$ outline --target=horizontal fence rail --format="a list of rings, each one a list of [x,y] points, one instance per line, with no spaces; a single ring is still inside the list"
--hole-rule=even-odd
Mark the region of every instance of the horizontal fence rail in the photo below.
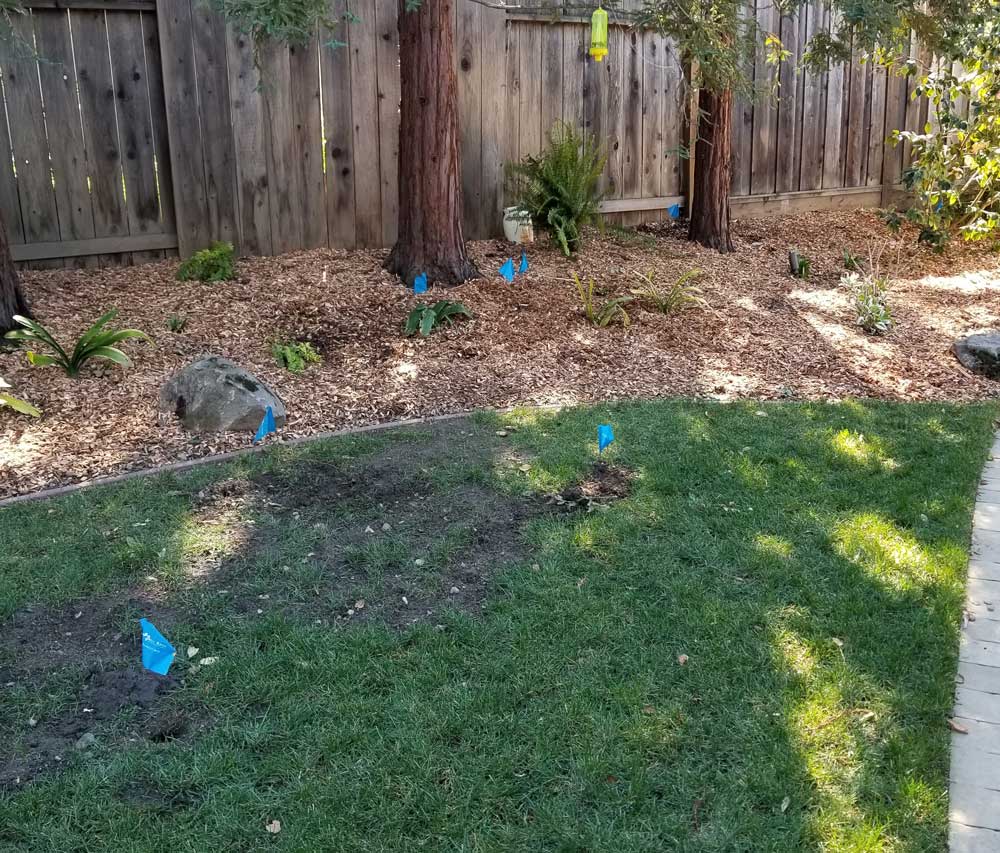
[[[29,0],[30,15],[14,16],[19,35],[15,45],[0,45],[0,208],[18,261],[33,266],[133,263],[191,252],[218,240],[234,242],[245,255],[264,255],[318,247],[381,247],[393,244],[397,230],[399,101],[398,0],[331,0],[331,20],[351,14],[353,21],[300,47],[271,44],[259,51],[199,0]],[[626,225],[664,218],[668,209],[685,202],[689,184],[689,89],[685,70],[671,41],[629,22],[642,0],[623,0],[623,14],[612,18],[607,59],[599,64],[590,59],[587,19],[495,9],[468,0],[455,0],[454,9],[466,237],[499,237],[505,197],[505,165],[540,152],[553,122],[564,121],[597,137],[609,153],[602,180],[604,215]],[[775,97],[734,103],[733,212],[737,216],[883,203],[899,183],[910,152],[885,141],[892,130],[921,128],[927,119],[927,102],[911,98],[913,83],[860,60],[812,74],[796,67],[809,38],[832,25],[829,8],[816,2],[794,18],[781,15],[773,4],[758,3],[755,12],[763,30],[778,34],[792,58],[777,70],[760,55],[748,70],[756,87]]]

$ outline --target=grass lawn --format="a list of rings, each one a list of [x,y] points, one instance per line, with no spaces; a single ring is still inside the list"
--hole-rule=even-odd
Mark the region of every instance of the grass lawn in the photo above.
[[[0,510],[0,851],[754,851],[942,851],[946,850],[948,730],[975,484],[989,446],[996,407],[883,404],[733,404],[662,402],[464,420],[280,450],[232,463]],[[542,499],[587,479],[601,422],[616,426],[608,462],[634,474],[629,496],[588,510]],[[150,617],[179,649],[169,682],[137,671],[137,616]],[[89,748],[74,748],[81,731],[96,736]]]

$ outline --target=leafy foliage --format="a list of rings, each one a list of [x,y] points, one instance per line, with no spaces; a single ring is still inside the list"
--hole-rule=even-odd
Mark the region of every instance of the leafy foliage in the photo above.
[[[209,0],[210,6],[224,16],[240,32],[249,36],[254,44],[255,53],[259,54],[260,49],[266,41],[273,41],[295,46],[306,45],[319,30],[333,31],[339,23],[331,16],[329,0]],[[343,42],[331,41],[334,46]]]
[[[431,307],[421,302],[410,312],[404,327],[404,334],[409,337],[418,332],[424,337],[429,336],[432,330],[442,324],[453,325],[455,317],[463,317],[472,318],[472,314],[461,302],[446,300],[440,300]]]
[[[703,307],[708,304],[701,295],[702,291],[692,283],[701,274],[701,270],[693,269],[682,274],[665,292],[656,287],[654,280],[655,273],[651,270],[645,274],[635,273],[643,284],[632,291],[634,295],[652,304],[656,310],[664,314],[671,315],[692,307]]]
[[[850,272],[842,277],[841,282],[853,291],[854,305],[857,316],[857,324],[870,334],[879,335],[887,333],[893,327],[893,318],[887,303],[887,293],[890,282],[888,276],[881,274]]]
[[[861,259],[849,249],[843,249],[843,265],[845,270],[850,271],[858,271],[862,268]]]
[[[0,409],[6,406],[19,413],[34,417],[40,417],[41,411],[35,407],[5,390],[11,386],[0,376]]]
[[[631,320],[624,306],[635,300],[630,296],[619,296],[600,301],[595,297],[599,296],[593,277],[585,285],[574,271],[573,276],[581,306],[582,313],[588,322],[597,327],[606,327],[618,319],[623,327],[629,327]]]
[[[182,281],[197,280],[204,282],[212,282],[230,280],[235,277],[235,253],[233,245],[230,243],[216,242],[209,248],[198,251],[180,265],[177,274],[177,278]]]
[[[804,280],[810,279],[811,271],[811,260],[806,256],[793,249],[789,253],[789,263],[791,274],[797,278]]]
[[[173,314],[168,317],[166,325],[169,331],[176,334],[180,334],[185,330],[188,320],[186,315]]]
[[[528,156],[521,162],[510,167],[517,204],[529,212],[535,225],[553,235],[567,257],[580,248],[582,227],[597,220],[602,193],[598,186],[607,155],[592,137],[578,134],[574,128],[558,121],[548,133],[548,145],[539,156]]]
[[[322,363],[322,357],[309,342],[292,341],[290,342],[275,342],[272,346],[272,354],[283,367],[293,373],[301,373],[311,364]]]
[[[102,316],[80,337],[72,351],[68,353],[41,324],[31,319],[18,315],[13,318],[22,328],[7,333],[5,337],[10,340],[25,341],[39,345],[51,351],[51,355],[41,354],[29,349],[27,353],[28,362],[35,366],[59,365],[70,378],[78,376],[81,368],[92,359],[104,359],[124,367],[132,366],[130,359],[113,345],[129,339],[150,340],[144,333],[136,329],[106,330],[105,326],[117,316],[118,311],[113,309]]]

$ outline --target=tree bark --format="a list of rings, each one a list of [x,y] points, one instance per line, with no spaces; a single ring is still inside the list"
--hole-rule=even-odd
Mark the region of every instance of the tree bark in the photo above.
[[[399,236],[386,264],[388,270],[399,275],[411,287],[416,276],[425,272],[429,281],[453,286],[480,274],[466,253],[462,228],[462,197],[460,163],[457,78],[454,62],[454,0],[422,0],[418,11],[406,12],[406,0],[399,0],[401,92],[399,163]]]
[[[17,327],[12,318],[16,315],[29,316],[29,308],[21,289],[18,275],[12,258],[5,224],[0,216],[0,335]]]
[[[698,136],[695,151],[695,174],[689,232],[689,239],[723,253],[734,252],[730,224],[730,211],[732,128],[732,91],[713,92],[702,88],[699,93]]]

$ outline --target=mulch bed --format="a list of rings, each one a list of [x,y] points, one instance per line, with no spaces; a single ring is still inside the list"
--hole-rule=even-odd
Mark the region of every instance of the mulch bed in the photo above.
[[[685,242],[683,230],[666,223],[630,236],[611,232],[591,239],[579,257],[568,260],[544,242],[530,249],[531,271],[509,286],[494,273],[515,247],[495,240],[470,244],[471,255],[490,276],[448,292],[432,287],[429,298],[460,298],[476,317],[424,339],[402,337],[402,321],[418,299],[380,268],[386,252],[320,250],[240,261],[237,280],[216,284],[175,281],[176,260],[128,268],[28,272],[22,278],[39,319],[60,339],[72,340],[103,311],[116,306],[122,323],[151,333],[156,345],[126,344],[136,364],[132,369],[91,367],[75,381],[53,368],[31,369],[20,352],[0,354],[0,374],[25,398],[45,410],[40,421],[0,412],[0,497],[249,446],[250,434],[194,436],[157,417],[158,390],[170,374],[204,352],[223,354],[254,372],[275,389],[290,410],[284,438],[404,418],[518,404],[568,404],[628,397],[679,396],[830,399],[851,396],[904,400],[968,400],[997,397],[999,384],[968,373],[949,351],[955,336],[1000,325],[1000,257],[983,246],[955,245],[939,256],[915,244],[911,233],[892,239],[874,211],[825,213],[736,223],[737,254],[725,257]],[[591,328],[580,316],[571,272],[593,278],[610,294],[627,294],[637,283],[634,273],[653,270],[661,287],[696,267],[708,306],[668,317],[632,304],[632,327]],[[839,283],[845,247],[862,256],[886,239],[894,240],[883,256],[898,278],[889,299],[898,328],[883,338],[868,337],[855,324],[848,293]],[[324,362],[296,376],[279,367],[269,351],[275,339],[309,339],[322,354]],[[787,272],[787,250],[793,245],[812,260],[812,277],[800,282]],[[172,313],[189,318],[183,334],[170,333],[165,324]]]

